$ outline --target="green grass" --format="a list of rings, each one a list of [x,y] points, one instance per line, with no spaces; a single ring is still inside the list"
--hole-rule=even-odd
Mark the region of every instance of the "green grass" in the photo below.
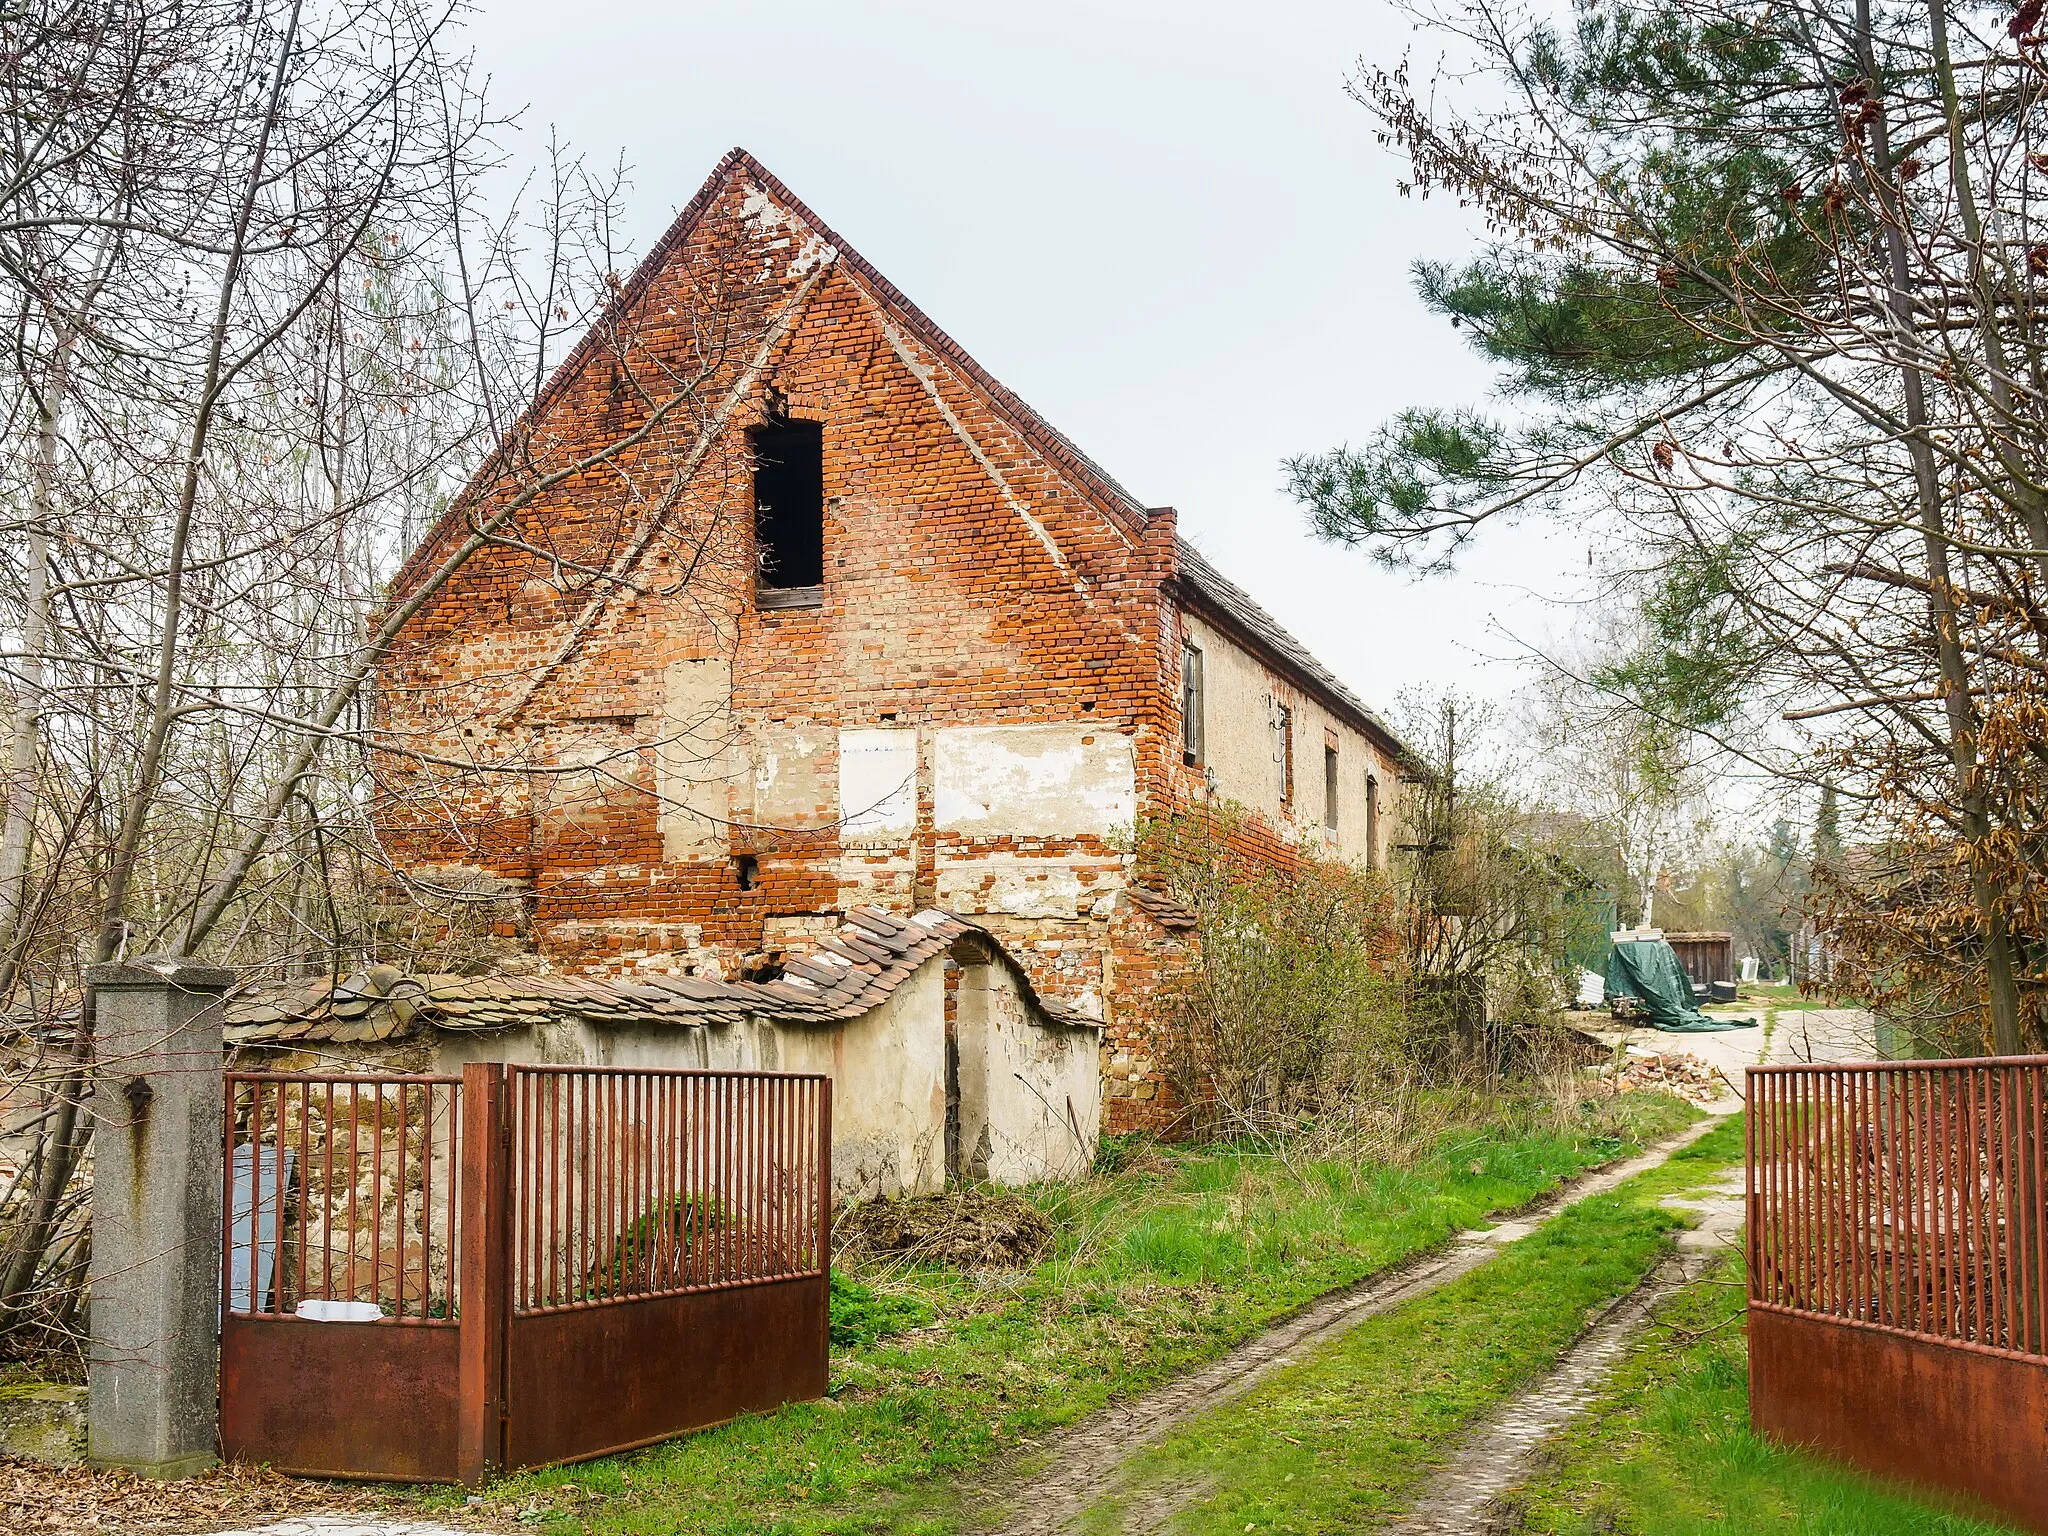
[[[829,1330],[831,1346],[842,1348],[868,1346],[931,1324],[936,1318],[932,1308],[917,1297],[879,1292],[839,1271],[832,1272],[829,1283]]]
[[[1520,1499],[1521,1530],[1553,1536],[1700,1536],[1751,1531],[1783,1532],[1787,1536],[1993,1536],[2008,1529],[1947,1514],[1808,1456],[1778,1448],[1749,1432],[1746,1352],[1740,1323],[1744,1296],[1740,1263],[1731,1260],[1720,1273],[1676,1296],[1611,1378],[1592,1409],[1557,1440],[1545,1468]]]
[[[796,1405],[619,1458],[512,1476],[486,1490],[487,1513],[521,1518],[544,1532],[631,1536],[689,1532],[728,1536],[948,1529],[949,1491],[995,1460],[1029,1452],[1030,1438],[1211,1360],[1287,1311],[1527,1202],[1572,1174],[1627,1154],[1693,1121],[1698,1112],[1669,1099],[1637,1094],[1596,1106],[1562,1129],[1542,1119],[1446,1131],[1403,1166],[1339,1156],[1306,1161],[1254,1149],[1115,1149],[1122,1166],[1075,1188],[1034,1191],[1055,1221],[1055,1249],[1042,1264],[1021,1274],[982,1278],[935,1268],[857,1270],[858,1318],[892,1327],[928,1314],[930,1323],[833,1353],[831,1399]]]
[[[1090,1513],[1084,1530],[1115,1532],[1130,1501],[1155,1488],[1187,1490],[1191,1501],[1169,1528],[1176,1533],[1340,1533],[1368,1529],[1406,1508],[1419,1482],[1453,1449],[1473,1420],[1540,1377],[1601,1309],[1633,1288],[1667,1250],[1685,1216],[1657,1204],[1662,1197],[1704,1184],[1741,1157],[1740,1122],[1729,1121],[1680,1154],[1607,1195],[1579,1202],[1469,1275],[1356,1328],[1311,1359],[1283,1371],[1238,1402],[1189,1423],[1134,1460],[1118,1493]]]

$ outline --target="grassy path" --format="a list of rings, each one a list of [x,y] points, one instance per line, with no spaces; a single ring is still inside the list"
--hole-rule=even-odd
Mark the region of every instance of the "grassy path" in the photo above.
[[[1092,1533],[1155,1529],[1168,1516],[1175,1533],[1347,1533],[1373,1529],[1398,1518],[1481,1418],[1543,1377],[1593,1318],[1633,1290],[1668,1253],[1686,1218],[1660,1202],[1711,1182],[1741,1156],[1740,1123],[1728,1121],[1654,1168],[1638,1173],[1612,1192],[1580,1200],[1468,1273],[1408,1304],[1365,1320],[1316,1357],[1290,1365],[1226,1408],[1189,1421],[1131,1460],[1111,1491],[1081,1514],[1077,1529]]]
[[[832,1396],[616,1458],[507,1477],[466,1510],[458,1493],[424,1493],[416,1507],[562,1536],[801,1536],[829,1532],[940,1532],[960,1527],[960,1491],[1094,1412],[1196,1371],[1318,1297],[1407,1262],[1503,1210],[1514,1210],[1588,1168],[1610,1163],[1693,1122],[1696,1113],[1670,1099],[1633,1096],[1592,1107],[1563,1127],[1547,1115],[1482,1125],[1448,1125],[1417,1154],[1390,1163],[1340,1151],[1318,1161],[1228,1149],[1138,1149],[1134,1160],[1075,1190],[1042,1191],[1059,1235],[1054,1252],[1032,1271],[998,1274],[918,1268],[854,1274],[897,1320],[834,1356]]]
[[[1789,1536],[2017,1536],[2007,1528],[1945,1512],[1840,1468],[1762,1440],[1749,1429],[1740,1259],[1723,1263],[1703,1281],[1678,1295],[1628,1353],[1587,1412],[1547,1446],[1540,1466],[1492,1527],[1504,1536],[1704,1536],[1746,1531],[1782,1532]]]
[[[1091,1504],[1122,1501],[1115,1488],[1139,1453],[1198,1415],[1215,1413],[1308,1353],[1329,1345],[1369,1318],[1392,1311],[1449,1284],[1495,1258],[1506,1244],[1525,1237],[1571,1202],[1595,1197],[1616,1189],[1715,1131],[1714,1122],[1705,1122],[1639,1157],[1571,1182],[1509,1222],[1484,1231],[1462,1233],[1458,1240],[1394,1272],[1321,1299],[1288,1321],[1271,1328],[1211,1366],[1145,1396],[1082,1421],[1028,1463],[1014,1483],[991,1490],[984,1503],[998,1536],[1048,1536],[1069,1529]],[[1125,1529],[1152,1529],[1179,1505],[1180,1485],[1171,1483],[1141,1495],[1142,1512],[1122,1511]]]
[[[1464,1439],[1452,1462],[1431,1478],[1429,1489],[1395,1528],[1399,1536],[1463,1536],[1470,1531],[1496,1531],[1509,1504],[1507,1496],[1535,1470],[1545,1442],[1584,1411],[1616,1364],[1666,1301],[1737,1251],[1743,1223],[1743,1190],[1740,1170],[1729,1170],[1704,1189],[1682,1196],[1669,1196],[1661,1203],[1699,1213],[1701,1226],[1677,1236],[1678,1251],[1659,1263],[1638,1287],[1621,1298],[1570,1347],[1555,1369],[1528,1392],[1503,1403]]]

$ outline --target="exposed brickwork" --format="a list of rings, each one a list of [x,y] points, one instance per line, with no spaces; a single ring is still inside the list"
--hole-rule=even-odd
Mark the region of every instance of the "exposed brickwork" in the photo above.
[[[737,153],[727,160],[552,382],[501,456],[401,576],[399,595],[415,590],[473,522],[525,494],[514,540],[480,553],[424,605],[383,680],[388,844],[402,869],[453,868],[518,882],[528,895],[523,932],[558,970],[736,977],[798,935],[864,903],[899,913],[947,905],[996,932],[1044,993],[1102,1011],[1109,1130],[1170,1124],[1146,1005],[1147,985],[1185,937],[1121,899],[1130,856],[1106,833],[981,835],[940,828],[931,741],[948,727],[1055,724],[1128,739],[1137,810],[1149,815],[1204,793],[1179,760],[1179,546],[1170,509],[1146,510],[998,385],[754,162]],[[825,582],[815,607],[765,608],[753,593],[751,471],[744,430],[776,410],[825,427]],[[841,832],[840,731],[916,731],[915,818],[898,831]],[[1291,861],[1295,844],[1275,833],[1246,854]],[[535,495],[535,484],[610,445],[615,451]]]

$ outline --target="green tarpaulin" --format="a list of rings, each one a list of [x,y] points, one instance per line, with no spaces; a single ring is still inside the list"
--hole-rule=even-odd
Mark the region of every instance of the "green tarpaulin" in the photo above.
[[[1640,1001],[1650,1027],[1669,1032],[1714,1032],[1755,1026],[1756,1019],[1716,1019],[1705,1016],[1694,1006],[1691,980],[1671,946],[1661,938],[1617,941],[1610,952],[1605,975],[1605,998],[1610,1005],[1621,996]]]

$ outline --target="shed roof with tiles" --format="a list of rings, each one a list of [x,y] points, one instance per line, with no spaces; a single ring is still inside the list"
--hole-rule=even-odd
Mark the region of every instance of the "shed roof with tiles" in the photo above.
[[[976,937],[1006,966],[1047,1021],[1063,1026],[1099,1028],[1101,1023],[1064,1002],[1041,996],[994,936],[971,921],[934,909],[905,918],[865,906],[853,911],[834,938],[822,941],[812,954],[786,959],[777,980],[731,982],[672,976],[620,979],[519,974],[414,976],[386,965],[336,981],[266,984],[242,990],[226,1003],[227,1038],[236,1046],[287,1046],[302,1043],[368,1043],[408,1038],[429,1029],[457,1032],[514,1029],[549,1016],[572,1016],[603,1025],[720,1026],[760,1017],[795,1026],[825,1026],[858,1018],[883,1002],[924,964],[950,951],[963,938]]]

